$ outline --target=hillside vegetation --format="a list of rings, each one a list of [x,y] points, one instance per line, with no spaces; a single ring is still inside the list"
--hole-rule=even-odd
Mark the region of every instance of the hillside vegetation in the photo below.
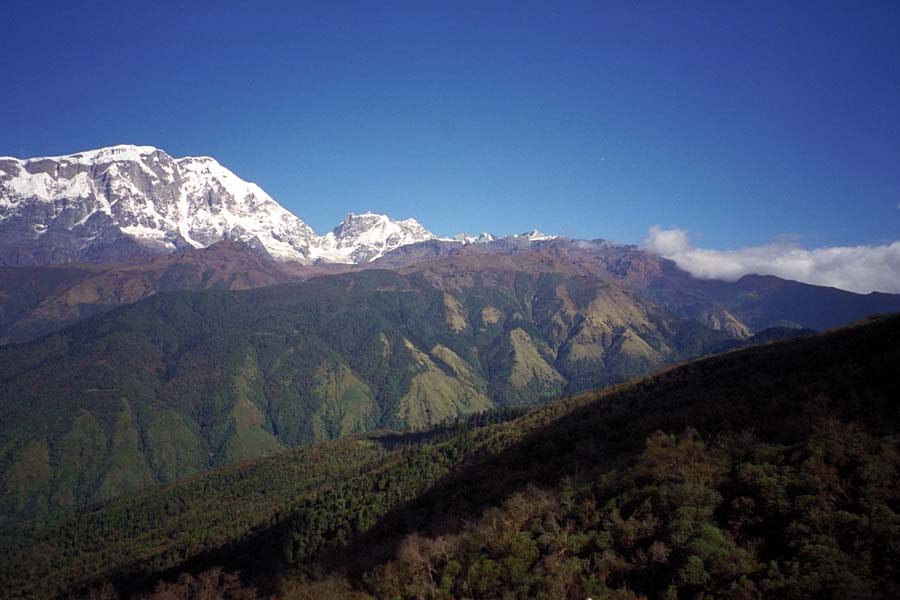
[[[510,263],[496,267],[456,268],[456,278],[439,278],[429,271],[397,272],[374,270],[240,292],[220,291],[162,293],[77,324],[34,342],[0,349],[0,513],[3,527],[106,501],[118,495],[305,443],[381,428],[417,430],[488,409],[533,406],[563,394],[613,384],[704,352],[729,338],[725,334],[677,317],[612,281]]]
[[[409,434],[371,434],[295,449],[115,501],[6,538],[0,585],[13,596],[46,597],[63,592],[154,593],[159,599],[215,583],[226,597],[530,598],[805,597],[896,597],[900,591],[900,453],[898,394],[900,317],[891,317],[822,335],[741,350],[679,366],[643,380],[557,402],[523,415],[486,414],[458,425]],[[221,573],[214,568],[242,573],[243,583]]]

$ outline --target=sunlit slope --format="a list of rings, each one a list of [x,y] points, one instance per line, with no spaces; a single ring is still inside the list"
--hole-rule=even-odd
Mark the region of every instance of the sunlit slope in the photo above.
[[[220,291],[165,293],[96,317],[34,342],[0,349],[0,466],[3,474],[2,513],[5,523],[76,508],[150,485],[173,481],[212,467],[259,456],[302,443],[383,427],[416,430],[487,409],[538,404],[565,393],[609,384],[650,371],[721,342],[724,335],[676,318],[615,283],[559,273],[510,269],[472,270],[469,284],[450,289],[430,281],[426,274],[367,271],[242,292]]]

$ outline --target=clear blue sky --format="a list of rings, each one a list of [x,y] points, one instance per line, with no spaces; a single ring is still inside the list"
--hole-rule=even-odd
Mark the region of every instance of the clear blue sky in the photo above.
[[[256,182],[322,234],[350,211],[374,210],[398,217],[414,216],[439,234],[486,230],[508,233],[534,228],[577,237],[639,242],[652,224],[681,227],[702,236],[697,242],[717,249],[761,243],[783,234],[797,235],[805,245],[881,243],[900,236],[900,1],[722,2],[372,2],[349,3],[41,2],[12,0],[0,12],[0,155],[54,155],[119,143],[156,145],[175,155],[212,155],[244,178]]]

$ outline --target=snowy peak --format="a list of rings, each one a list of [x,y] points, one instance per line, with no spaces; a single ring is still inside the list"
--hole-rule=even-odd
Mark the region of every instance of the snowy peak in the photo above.
[[[511,237],[526,239],[529,241],[546,241],[555,239],[559,236],[545,234],[536,229],[527,232],[517,234]]]
[[[370,262],[402,246],[433,240],[480,244],[501,243],[501,239],[484,232],[476,237],[463,234],[451,239],[438,238],[414,219],[396,220],[378,213],[349,214],[334,230],[320,237],[308,225],[280,205],[259,186],[242,179],[213,158],[205,156],[176,158],[153,146],[119,145],[66,155],[25,159],[0,156],[0,264],[47,264],[76,261],[114,262],[191,248],[203,248],[223,240],[240,240],[280,261],[355,263]],[[502,239],[517,245],[555,238],[536,230]]]
[[[436,238],[433,234],[412,218],[404,220],[395,220],[385,215],[367,212],[359,215],[351,213],[333,230],[321,238],[317,248],[312,249],[312,255],[324,262],[357,263],[370,262],[399,247]]]
[[[61,156],[26,159],[0,157],[0,239],[13,256],[23,256],[34,264],[76,261],[116,261],[188,248],[201,248],[226,239],[241,240],[281,261],[358,263],[371,261],[398,247],[436,237],[413,219],[398,221],[376,213],[349,214],[339,226],[325,236],[318,236],[311,228],[280,205],[256,184],[243,180],[210,156],[175,158],[152,146],[120,145]],[[21,260],[0,257],[0,262]]]
[[[487,232],[483,232],[477,235],[472,235],[465,233],[456,234],[452,239],[454,241],[461,242],[464,244],[482,244],[491,242],[497,239],[495,236]]]
[[[545,234],[536,229],[531,231],[503,237],[484,232],[476,236],[463,233],[454,236],[453,240],[467,244],[485,244],[507,240],[512,242],[521,243],[540,241],[546,241],[558,239],[558,236]]]
[[[205,247],[224,239],[254,240],[276,259],[309,262],[309,245],[318,238],[308,226],[277,203],[257,185],[244,181],[211,157],[174,158],[153,146],[121,145],[62,156],[27,159],[0,158],[0,236],[12,245],[28,250],[35,262],[66,262],[76,260],[121,260],[136,256],[169,252],[179,249]]]
[[[17,161],[25,164],[46,161],[64,163],[83,164],[87,165],[120,161],[139,161],[154,153],[162,151],[152,146],[140,146],[123,144],[66,155],[47,157],[40,157],[24,159],[18,159],[11,157],[0,157],[0,161],[5,160]]]

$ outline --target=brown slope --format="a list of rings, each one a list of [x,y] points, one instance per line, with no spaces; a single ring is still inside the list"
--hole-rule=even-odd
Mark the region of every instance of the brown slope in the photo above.
[[[62,265],[31,267],[0,267],[0,344],[24,342],[54,331],[88,316],[139,300],[161,291],[213,289],[242,290],[290,281],[297,276],[288,273],[275,262],[253,250],[245,242],[223,241],[207,248],[154,257],[146,262],[110,265]]]
[[[900,295],[880,293],[860,294],[829,287],[812,285],[771,276],[749,275],[734,282],[698,279],[681,269],[672,261],[633,246],[609,244],[602,240],[586,241],[557,239],[529,244],[508,243],[504,241],[445,248],[438,252],[424,248],[415,253],[410,246],[404,254],[421,256],[421,263],[405,267],[406,272],[424,270],[436,282],[441,280],[449,287],[465,282],[475,271],[486,273],[503,268],[515,268],[533,273],[554,272],[587,277],[612,282],[631,290],[682,318],[691,319],[736,338],[744,339],[771,327],[784,326],[822,330],[840,326],[868,316],[900,311]]]

